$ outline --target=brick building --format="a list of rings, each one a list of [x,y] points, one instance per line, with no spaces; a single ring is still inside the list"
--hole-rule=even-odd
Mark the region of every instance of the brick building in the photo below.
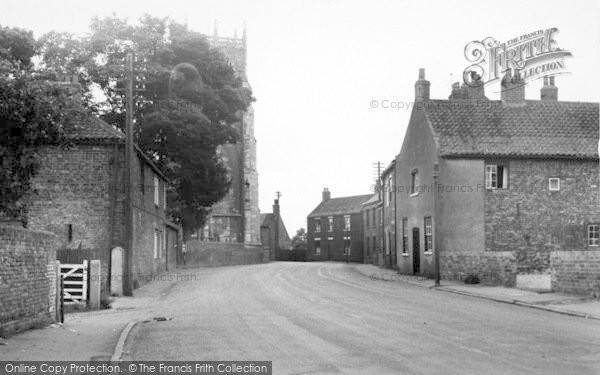
[[[483,86],[471,88],[453,85],[450,100],[433,100],[429,98],[429,84],[422,69],[415,85],[416,99],[402,148],[396,159],[396,186],[405,188],[397,190],[397,249],[403,249],[397,265],[403,273],[432,275],[434,271],[434,253],[439,250],[441,274],[446,278],[454,278],[473,273],[491,283],[586,293],[598,289],[600,231],[598,140],[598,103],[591,103],[558,101],[558,90],[552,77],[545,77],[540,100],[526,100],[524,87],[517,74],[507,73],[502,81],[501,101],[492,101],[485,98]]]
[[[123,133],[92,115],[69,129],[67,136],[73,143],[73,147],[46,146],[40,150],[41,165],[31,184],[35,191],[28,199],[28,228],[52,232],[58,236],[59,245],[56,258],[63,263],[80,263],[86,259],[100,259],[103,277],[102,290],[119,293],[122,288],[123,275],[111,275],[111,267],[122,267],[125,273],[127,269],[128,243],[131,243],[131,263],[132,285],[134,289],[151,280],[154,275],[175,267],[180,228],[167,220],[165,195],[167,180],[163,173],[136,147],[132,162],[132,221],[133,230],[130,239],[125,231],[127,218],[126,201],[125,137]],[[123,257],[114,259],[118,264],[111,264],[111,252],[116,248],[120,248]],[[131,293],[128,289],[125,284],[125,293]]]
[[[275,199],[273,206],[273,213],[267,213],[261,214],[261,241],[263,248],[268,249],[271,260],[289,260],[292,247],[291,239],[281,216],[280,209],[279,199]]]
[[[335,198],[331,198],[331,194],[326,187],[322,194],[322,202],[307,216],[307,245],[308,251],[307,260],[326,260],[363,262],[363,227],[361,210],[363,205],[372,195],[363,195]]]
[[[241,116],[241,121],[233,125],[239,134],[239,141],[234,144],[230,144],[219,147],[218,152],[228,170],[231,181],[231,188],[225,198],[211,207],[211,212],[207,219],[204,228],[193,238],[198,238],[203,241],[232,242],[260,245],[260,225],[261,221],[258,200],[258,175],[256,161],[257,144],[254,135],[254,111],[251,105]],[[246,72],[247,38],[245,28],[242,38],[230,38],[218,36],[216,30],[214,35],[207,37],[211,46],[223,53],[230,63],[243,83],[244,87],[250,88]]]
[[[382,241],[383,233],[381,210],[382,203],[380,197],[381,193],[379,191],[375,193],[366,201],[362,205],[361,211],[363,227],[363,262],[366,263],[380,266],[384,264],[383,247]]]
[[[381,174],[381,205],[382,227],[381,232],[383,236],[382,243],[384,260],[383,264],[388,267],[397,268],[396,225],[396,198],[394,181],[396,176],[395,163],[394,159]]]

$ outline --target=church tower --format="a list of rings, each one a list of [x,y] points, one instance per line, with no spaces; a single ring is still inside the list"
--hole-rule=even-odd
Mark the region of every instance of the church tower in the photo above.
[[[223,145],[218,151],[228,170],[232,181],[231,189],[225,198],[213,206],[200,236],[202,240],[225,242],[241,242],[249,244],[260,244],[260,213],[258,205],[258,175],[256,163],[256,140],[254,136],[254,111],[251,104],[246,111],[240,114],[242,121],[234,125],[238,132],[239,140],[236,144]],[[238,76],[242,79],[244,87],[251,88],[246,75],[246,30],[245,25],[242,37],[238,39],[237,34],[232,38],[218,36],[215,22],[215,30],[212,36],[207,37],[211,46],[221,51],[228,60]]]

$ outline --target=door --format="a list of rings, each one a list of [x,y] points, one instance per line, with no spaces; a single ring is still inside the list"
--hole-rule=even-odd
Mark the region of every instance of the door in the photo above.
[[[413,228],[413,274],[419,274],[420,272],[420,241],[419,228]]]

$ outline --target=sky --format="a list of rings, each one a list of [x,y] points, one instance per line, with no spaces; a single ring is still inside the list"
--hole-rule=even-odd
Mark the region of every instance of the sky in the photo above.
[[[414,100],[414,86],[420,68],[425,68],[433,99],[447,99],[451,83],[460,80],[464,69],[469,65],[464,55],[464,48],[470,41],[493,37],[502,42],[537,30],[555,27],[560,31],[555,38],[559,46],[570,51],[574,56],[566,61],[566,69],[570,74],[556,77],[560,100],[600,102],[600,0],[556,1],[439,1],[335,0],[271,1],[267,0],[169,1],[70,1],[0,0],[0,25],[32,29],[37,37],[51,30],[86,33],[92,16],[116,15],[135,21],[144,13],[186,22],[191,29],[212,35],[216,19],[219,35],[233,37],[235,30],[240,35],[245,21],[248,35],[247,73],[255,98],[255,134],[258,144],[259,197],[261,212],[271,212],[276,190],[283,192],[280,200],[283,219],[290,235],[306,225],[306,216],[319,204],[323,187],[329,188],[333,197],[369,194],[376,173],[373,165],[378,161],[386,165],[399,153],[410,116],[410,109],[384,108],[392,102],[408,103]],[[540,82],[533,82],[526,87],[526,98],[539,99]],[[486,95],[491,99],[498,99],[499,84],[486,86]]]

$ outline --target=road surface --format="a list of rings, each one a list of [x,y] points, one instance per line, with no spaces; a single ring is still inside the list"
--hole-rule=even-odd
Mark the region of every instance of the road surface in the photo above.
[[[308,263],[276,262],[271,264],[178,271],[189,275],[189,279],[170,284],[151,314],[173,319],[137,324],[127,342],[125,359],[144,360],[273,360],[273,374],[600,374],[600,322],[434,290],[401,282],[374,281],[360,273],[351,265],[336,263]]]

